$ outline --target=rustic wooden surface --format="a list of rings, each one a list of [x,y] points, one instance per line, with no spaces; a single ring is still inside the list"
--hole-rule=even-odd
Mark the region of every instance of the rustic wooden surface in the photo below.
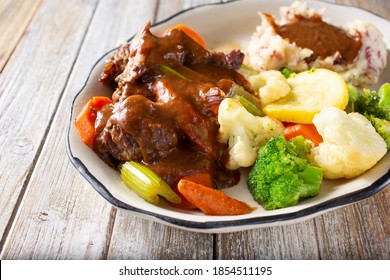
[[[95,192],[87,182],[76,170],[67,158],[64,141],[70,103],[74,95],[81,87],[88,72],[98,57],[112,47],[113,42],[125,40],[148,20],[159,21],[181,10],[204,3],[221,2],[217,0],[86,0],[82,1],[38,0],[1,0],[0,5],[0,184],[0,245],[1,259],[390,259],[390,189],[388,188],[365,200],[294,225],[266,228],[226,234],[209,234],[188,232],[134,217],[125,211],[113,207]],[[337,0],[330,1],[364,8],[390,20],[390,1]]]

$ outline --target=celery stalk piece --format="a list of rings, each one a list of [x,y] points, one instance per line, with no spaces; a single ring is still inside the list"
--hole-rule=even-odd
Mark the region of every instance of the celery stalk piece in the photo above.
[[[227,96],[232,98],[235,96],[241,96],[248,100],[250,102],[260,110],[261,109],[260,100],[254,95],[246,91],[243,87],[236,84],[232,87],[232,89],[229,95]]]
[[[246,78],[248,78],[250,76],[259,74],[259,72],[255,70],[251,67],[247,65],[243,64],[242,64],[239,70],[237,71],[241,74]]]
[[[122,179],[127,187],[131,189],[141,197],[147,201],[153,204],[159,204],[159,196],[163,197],[169,201],[176,204],[181,202],[181,198],[172,190],[170,186],[151,170],[147,167],[133,161],[128,161],[123,164],[120,169]]]
[[[256,116],[264,116],[264,114],[261,109],[260,105],[260,101],[257,97],[250,93],[246,91],[243,87],[236,84],[232,87],[231,93],[227,97],[232,98],[238,101],[244,106],[247,111]]]
[[[189,80],[189,79],[177,71],[168,66],[164,65],[160,65],[159,69],[165,74],[169,74],[168,73],[175,75],[184,80]]]
[[[231,98],[237,100],[248,112],[255,116],[263,117],[264,115],[262,111],[256,106],[254,104],[244,97],[239,95],[236,95]]]

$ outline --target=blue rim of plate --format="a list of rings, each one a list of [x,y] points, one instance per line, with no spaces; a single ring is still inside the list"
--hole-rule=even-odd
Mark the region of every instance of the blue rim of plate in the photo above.
[[[68,125],[66,131],[66,149],[69,159],[75,167],[100,195],[115,207],[134,212],[136,214],[140,214],[152,217],[160,221],[171,225],[190,230],[211,230],[232,229],[241,230],[240,227],[253,228],[263,225],[271,225],[276,223],[308,218],[313,215],[363,200],[377,193],[385,188],[390,184],[390,169],[385,174],[368,186],[363,189],[340,196],[301,210],[296,212],[267,216],[263,216],[227,221],[214,221],[198,222],[171,217],[135,207],[121,201],[113,196],[104,185],[95,177],[92,174],[80,159],[74,156],[71,149],[69,136],[72,123],[73,109],[74,104],[77,98],[82,92],[87,85],[93,71],[98,64],[110,53],[118,48],[113,48],[102,55],[93,65],[84,84],[74,97],[71,103]],[[223,5],[239,1],[241,0],[235,0],[228,2],[223,2],[203,4],[192,7],[178,12],[167,18],[152,25],[152,28],[162,24],[180,15],[201,7]],[[362,10],[381,18],[384,18],[370,11],[360,8],[346,5],[324,2],[327,5],[344,6],[359,10]],[[127,40],[131,41],[135,34]]]

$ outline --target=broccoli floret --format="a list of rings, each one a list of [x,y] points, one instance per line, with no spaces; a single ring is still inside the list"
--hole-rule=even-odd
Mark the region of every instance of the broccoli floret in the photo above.
[[[348,93],[349,95],[347,107],[345,109],[348,113],[355,112],[355,104],[357,101],[362,95],[362,93],[354,86],[350,84],[347,84]]]
[[[384,83],[379,89],[378,91],[371,91],[367,89],[363,89],[363,94],[356,88],[348,84],[349,98],[349,102],[346,111],[349,112],[357,112],[365,116],[372,124],[377,132],[386,142],[387,150],[390,150],[390,83]]]
[[[370,115],[368,116],[366,116],[370,121],[377,132],[384,140],[386,142],[387,150],[390,150],[390,121],[374,117],[375,116]]]
[[[371,115],[375,117],[380,119],[384,119],[390,121],[390,83],[385,83],[380,87],[378,91],[371,91],[365,88],[361,94],[354,86],[349,86],[349,96],[350,100],[348,108],[352,107],[353,109],[352,111],[360,113],[366,116]]]
[[[306,160],[306,156],[309,152],[311,144],[306,139],[300,136],[294,138],[289,142],[281,135],[266,142],[266,145],[260,148],[257,159],[248,176],[248,187],[255,200],[267,210],[289,207],[297,204],[300,199],[317,195],[323,178],[323,170],[311,164]]]
[[[378,93],[379,99],[379,107],[383,109],[383,110],[387,110],[388,115],[389,114],[390,104],[390,84],[388,83],[384,83],[379,89],[377,95]],[[386,120],[390,121],[389,119]]]
[[[286,67],[283,67],[278,70],[283,74],[283,77],[284,75],[286,79],[290,77],[290,76],[295,73],[290,69]]]

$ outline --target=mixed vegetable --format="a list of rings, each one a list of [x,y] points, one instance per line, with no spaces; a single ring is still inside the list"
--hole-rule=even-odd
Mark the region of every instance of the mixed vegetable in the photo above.
[[[346,83],[339,74],[326,69],[313,69],[296,74],[287,68],[265,71],[259,73],[242,64],[239,71],[250,83],[250,90],[236,84],[225,97],[213,104],[212,109],[219,122],[218,141],[227,145],[228,149],[227,169],[249,168],[248,188],[253,197],[264,209],[269,210],[293,206],[303,199],[316,196],[319,192],[323,179],[350,178],[358,176],[374,166],[386,153],[390,146],[390,83],[383,84],[378,91],[360,90]],[[214,188],[211,176],[207,171],[182,177],[176,186],[171,186],[145,165],[135,161],[126,161],[121,164],[119,170],[124,183],[149,203],[158,204],[161,196],[175,207],[186,210],[200,209],[206,215],[236,215],[250,213],[255,207],[228,196],[223,192]],[[75,126],[82,140],[87,146],[92,147],[95,135],[97,113],[104,105],[112,103],[110,98],[96,96],[88,102],[75,121]],[[205,42],[195,31],[184,25],[172,27],[181,29],[202,47],[206,48]],[[160,65],[159,71],[168,75],[174,75],[183,80],[188,80],[186,75],[166,65]]]

